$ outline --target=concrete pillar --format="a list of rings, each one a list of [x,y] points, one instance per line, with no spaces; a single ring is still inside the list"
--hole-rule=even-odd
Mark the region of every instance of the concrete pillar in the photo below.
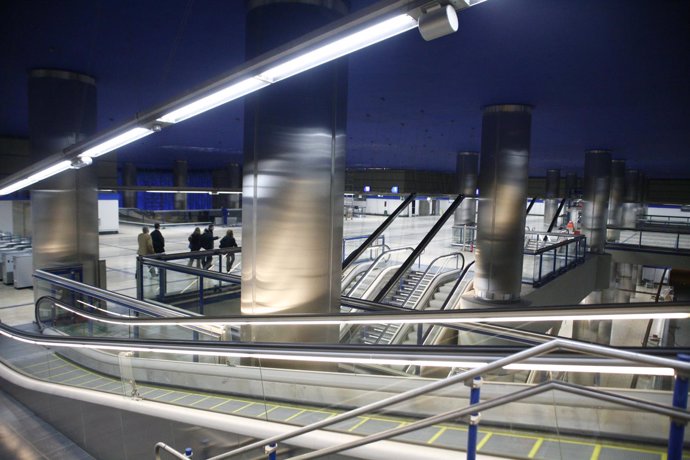
[[[459,205],[454,214],[454,223],[456,226],[465,225],[475,225],[476,221],[476,197],[479,157],[477,152],[460,152],[456,159],[456,175],[457,193],[465,195],[463,202]]]
[[[95,169],[87,167],[77,170],[70,170],[34,185],[31,194],[34,268],[59,270],[71,267],[81,267],[83,281],[92,285],[97,285],[99,248],[98,243],[98,200]],[[36,69],[29,73],[29,130],[32,164],[92,135],[96,130],[96,90],[95,81],[92,77],[62,70]],[[41,296],[37,288],[34,296]]]
[[[476,251],[475,280],[475,297],[480,300],[502,303],[516,302],[520,299],[525,223],[525,205],[527,194],[529,151],[530,147],[531,107],[523,105],[492,105],[484,108],[482,126],[481,159],[481,169],[479,177],[479,202]]]
[[[123,168],[122,181],[124,186],[129,187],[137,186],[137,170],[136,166],[132,163],[129,162],[124,164]],[[137,192],[133,191],[123,191],[123,204],[125,208],[137,208]]]
[[[338,60],[278,83],[245,98],[244,172],[242,206],[242,277],[241,308],[243,314],[336,313],[340,307],[341,261],[345,159],[345,140],[347,60]],[[313,30],[344,14],[345,3],[337,1],[309,1],[256,0],[248,2],[246,32],[247,60]],[[339,327],[296,326],[291,328],[242,327],[242,341],[287,342],[338,342]]]
[[[545,185],[544,210],[544,219],[543,221],[546,229],[547,229],[558,209],[560,198],[560,169],[548,169],[547,171]]]
[[[607,226],[621,226],[622,220],[622,205],[625,188],[625,160],[615,159],[611,163],[611,170],[610,189],[608,205],[608,211]],[[618,240],[620,236],[620,230],[607,230],[607,241],[614,242]]]
[[[606,230],[606,224],[608,216],[608,203],[610,191],[611,159],[611,151],[603,150],[591,150],[586,152],[585,161],[584,193],[582,223],[582,229],[587,238],[588,250],[593,253],[603,253],[605,248]]]
[[[173,168],[173,186],[183,188],[188,186],[188,164],[186,160],[175,160]],[[175,193],[174,198],[174,210],[187,210],[187,194],[181,193]]]

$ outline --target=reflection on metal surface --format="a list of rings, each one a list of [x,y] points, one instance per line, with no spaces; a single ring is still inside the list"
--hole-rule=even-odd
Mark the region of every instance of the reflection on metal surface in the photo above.
[[[271,86],[247,98],[245,106],[245,136],[242,243],[243,247],[241,307],[244,315],[286,313],[326,313],[340,311],[341,251],[343,221],[347,63],[336,61]],[[281,4],[271,8],[255,8],[247,14],[248,58],[252,57],[279,43],[324,24],[332,12],[313,7],[308,9],[296,4]],[[338,340],[338,327],[300,326],[278,330],[272,326],[255,326],[242,327],[242,340],[298,342],[334,342]],[[285,26],[284,15],[286,11],[301,12],[302,22]]]
[[[501,105],[486,107],[483,114],[481,151],[482,165],[479,177],[480,194],[477,232],[475,290],[477,299],[510,303],[519,300],[520,296],[523,259],[523,244],[525,228],[525,204],[527,197],[528,163],[530,143],[531,107],[522,105]]]
[[[188,184],[188,165],[186,160],[176,160],[173,166],[173,185],[176,187],[186,187]],[[180,193],[176,193],[174,197],[174,209],[179,210],[187,209],[187,198],[186,194]]]
[[[622,210],[621,206],[624,194],[625,174],[625,160],[616,159],[611,161],[611,168],[610,191],[608,205],[608,213],[607,226],[620,226],[622,219]],[[607,230],[606,237],[607,241],[614,242],[620,237],[620,230]]]
[[[34,268],[55,268],[81,265],[83,269],[83,281],[89,284],[95,284],[99,250],[98,245],[98,211],[96,183],[96,168],[84,168],[79,170],[68,171],[39,183],[31,193],[33,245],[34,249]],[[29,118],[32,162],[36,163],[47,156],[68,146],[94,133],[96,128],[96,89],[89,77],[80,78],[72,77],[66,79],[62,74],[55,75],[50,71],[43,73],[32,72],[29,82]],[[34,295],[40,295],[37,289]]]
[[[545,225],[549,225],[558,209],[560,194],[560,169],[549,169],[546,174],[545,189],[544,212],[543,221]]]
[[[606,150],[590,150],[585,153],[585,168],[582,225],[583,232],[587,237],[589,249],[591,253],[603,253],[606,239],[606,225],[608,214],[608,203],[610,191],[611,159],[611,152]]]
[[[456,211],[454,217],[454,225],[458,226],[469,225],[474,225],[476,222],[476,208],[477,204],[476,199],[477,182],[479,157],[477,152],[460,152],[457,157],[456,162],[456,178],[458,186],[457,193],[465,196],[465,198]]]
[[[639,202],[640,200],[640,174],[638,170],[632,169],[625,170],[624,184],[625,192],[624,194],[621,215],[621,226],[627,228],[636,228],[642,209]]]

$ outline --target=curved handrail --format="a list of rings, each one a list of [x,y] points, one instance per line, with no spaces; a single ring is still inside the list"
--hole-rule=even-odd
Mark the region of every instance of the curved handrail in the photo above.
[[[399,281],[403,275],[414,263],[419,256],[426,248],[452,215],[465,198],[461,193],[450,205],[443,214],[424,237],[410,255],[403,263],[390,280],[384,286],[375,297],[375,301],[380,302]]]
[[[466,267],[465,265],[462,273],[461,273],[446,299],[439,310],[443,311],[446,309],[450,300],[455,294],[455,293],[459,287],[470,268],[475,264],[476,260],[472,260]]]
[[[37,323],[41,329],[44,323],[39,314],[39,304],[43,301],[47,301],[51,302],[53,306],[81,317],[94,321],[113,324],[105,318],[121,319],[125,320],[131,317],[102,309],[93,305],[80,301],[84,306],[98,310],[109,316],[97,316],[89,317],[85,311],[80,309],[63,304],[58,300],[50,296],[43,296],[36,301],[35,311],[35,315]],[[180,324],[179,327],[192,330],[217,339],[223,337],[223,333],[210,330],[211,325],[201,326]],[[191,312],[186,314],[172,309],[169,312],[177,317],[195,317]],[[164,316],[154,312],[137,309],[135,311],[141,312],[152,316],[160,318]],[[121,324],[119,321],[114,324]]]
[[[405,247],[401,248],[398,248],[383,252],[374,260],[370,266],[353,286],[353,287],[349,289],[346,295],[350,295],[358,289],[365,278],[374,270],[381,259],[385,256],[389,257],[394,253],[400,251],[414,251],[413,247]]]
[[[409,299],[419,286],[424,278],[430,271],[434,266],[434,264],[442,259],[451,259],[454,255],[457,259],[458,254],[462,260],[462,266],[461,271],[464,267],[465,261],[464,255],[460,252],[456,252],[436,257],[438,258],[433,259],[424,272],[413,288],[403,304],[405,307]],[[435,276],[439,274],[441,269],[446,265],[440,267]]]

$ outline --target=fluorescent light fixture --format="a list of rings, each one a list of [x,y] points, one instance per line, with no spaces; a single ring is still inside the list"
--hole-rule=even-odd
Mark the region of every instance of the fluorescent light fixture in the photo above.
[[[251,93],[269,85],[269,83],[253,77],[251,77],[233,84],[166,114],[156,120],[167,123],[177,123],[221,105]]]
[[[73,162],[65,160],[58,163],[52,166],[42,170],[26,178],[12,184],[0,190],[0,195],[5,195],[9,194],[45,179],[59,173],[71,168]]]
[[[267,70],[261,73],[258,78],[273,83],[318,66],[397,35],[417,27],[417,20],[406,14],[401,14],[329,43]]]
[[[156,131],[146,128],[140,127],[136,127],[86,150],[79,155],[80,158],[95,158],[149,135]]]

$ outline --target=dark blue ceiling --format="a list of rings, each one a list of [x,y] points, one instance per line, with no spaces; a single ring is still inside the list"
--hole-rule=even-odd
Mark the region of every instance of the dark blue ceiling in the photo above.
[[[690,177],[690,0],[490,0],[461,13],[459,33],[427,43],[414,31],[350,56],[347,161],[348,167],[383,167],[454,171],[456,151],[480,149],[481,106],[494,103],[526,103],[534,105],[530,174],[543,175],[546,168],[559,167],[565,171],[582,171],[585,148],[609,148],[630,167],[641,168],[651,177]],[[2,2],[0,106],[0,136],[27,136],[27,71],[37,67],[61,68],[94,75],[98,86],[98,127],[103,130],[113,127],[244,62],[244,2],[221,0],[104,0],[28,1]],[[132,161],[142,167],[166,167],[175,158],[187,158],[192,168],[212,167],[241,159],[243,104],[238,101],[163,131],[120,153],[120,161]],[[354,9],[372,2],[361,0],[352,2]]]

